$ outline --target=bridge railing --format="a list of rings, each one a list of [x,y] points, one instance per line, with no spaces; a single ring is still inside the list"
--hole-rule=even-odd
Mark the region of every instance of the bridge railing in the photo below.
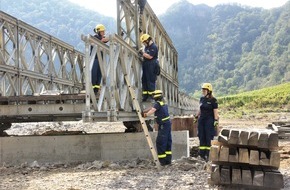
[[[64,116],[69,120],[79,116],[81,110],[85,110],[83,114],[88,118],[92,115],[102,119],[106,118],[110,121],[122,118],[123,121],[136,120],[137,116],[134,112],[134,107],[132,103],[132,98],[129,94],[128,86],[125,82],[124,77],[126,74],[130,79],[130,84],[135,90],[137,99],[141,100],[142,92],[141,76],[142,72],[141,64],[135,46],[128,42],[126,35],[111,35],[109,44],[104,44],[90,35],[82,37],[86,45],[85,54],[78,51],[72,46],[3,12],[1,10],[0,15],[0,94],[3,100],[1,104],[1,115],[5,115],[9,121],[16,120],[20,117],[27,118],[20,121],[30,121],[32,117],[50,120]],[[160,23],[151,18],[154,13],[147,4],[144,14],[152,19],[148,22],[146,30],[155,27],[159,28],[152,35],[159,48],[159,59],[161,67],[161,73],[156,82],[157,88],[163,90],[165,98],[170,108],[170,113],[174,115],[182,114],[190,112],[194,107],[191,99],[185,95],[181,95],[178,89],[177,71],[177,53],[169,38],[165,34],[163,29]],[[68,101],[51,101],[51,98],[39,96],[36,101],[31,101],[32,95],[38,95],[45,91],[57,91],[63,94],[78,94],[86,86],[85,104],[74,105],[73,95]],[[91,69],[95,55],[99,56],[102,75],[102,87],[100,97],[96,98],[92,90],[91,77]],[[90,46],[94,46],[91,54],[90,50]],[[9,105],[9,109],[4,109],[5,105]],[[33,106],[28,102],[34,102]],[[78,101],[79,104],[84,101]]]
[[[85,117],[90,118],[94,112],[101,112],[108,111],[109,120],[116,120],[122,112],[132,112],[134,109],[132,102],[132,98],[129,92],[128,85],[130,85],[135,91],[136,97],[141,103],[142,89],[141,79],[142,73],[142,66],[137,51],[124,41],[121,36],[114,34],[116,35],[110,35],[108,44],[105,44],[96,38],[90,35],[82,36],[82,39],[85,43],[86,87],[86,106]],[[196,102],[184,94],[181,94],[178,90],[178,86],[172,76],[167,73],[162,69],[162,71],[157,81],[157,88],[163,90],[165,93],[165,98],[170,108],[170,113],[174,115],[185,114],[185,111],[192,111]],[[96,97],[93,91],[91,82],[92,68],[96,55],[98,59],[102,76],[100,93],[99,97]],[[130,84],[127,84],[125,80],[125,76],[130,77]],[[92,106],[94,109],[92,112]]]
[[[0,92],[2,96],[9,96],[30,95],[42,93],[43,91],[50,90],[60,91],[64,93],[77,93],[82,90],[84,85],[83,64],[83,54],[64,42],[13,17],[1,11],[0,14]]]
[[[86,112],[90,113],[93,106],[94,111],[101,112],[107,111],[112,112],[114,116],[118,110],[119,111],[132,112],[133,107],[131,97],[130,98],[128,87],[124,79],[124,75],[128,75],[138,97],[141,92],[141,67],[136,50],[131,47],[118,36],[116,35],[111,35],[108,44],[104,44],[99,40],[90,35],[82,36],[82,40],[85,42],[85,46],[86,84]],[[96,54],[99,60],[99,64],[102,75],[100,94],[97,102],[96,99],[97,98],[93,92],[91,80],[91,72]]]

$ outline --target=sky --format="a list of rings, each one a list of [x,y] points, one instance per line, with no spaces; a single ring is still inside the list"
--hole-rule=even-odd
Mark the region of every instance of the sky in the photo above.
[[[188,1],[195,5],[200,4],[205,4],[209,6],[213,7],[219,4],[234,3],[236,3],[253,7],[261,7],[267,9],[278,7],[279,7],[285,4],[288,0],[186,0]],[[68,0],[70,1],[80,5],[84,7],[98,12],[102,14],[102,15],[109,16],[116,18],[117,17],[116,4],[116,0]],[[157,16],[158,15],[163,14],[172,4],[180,1],[182,0],[147,0],[147,1]]]

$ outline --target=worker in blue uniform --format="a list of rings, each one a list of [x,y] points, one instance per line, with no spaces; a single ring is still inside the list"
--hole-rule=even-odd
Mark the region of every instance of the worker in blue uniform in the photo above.
[[[139,54],[143,57],[142,70],[143,70],[142,79],[143,96],[142,101],[146,101],[148,98],[152,98],[152,96],[155,90],[156,86],[157,73],[156,69],[158,64],[158,49],[156,45],[149,34],[143,34],[140,38],[140,40],[143,44],[145,47],[144,52],[143,49],[139,50]]]
[[[218,106],[217,100],[213,95],[213,89],[211,84],[209,83],[204,83],[202,86],[202,95],[203,95],[200,99],[200,103],[199,101],[200,107],[198,113],[194,117],[194,121],[199,123],[198,124],[198,135],[200,143],[199,150],[199,154],[201,158],[207,161],[209,157],[209,153],[211,145],[211,142],[216,134],[216,131],[219,123]]]
[[[156,144],[158,156],[159,161],[162,166],[171,164],[172,156],[172,150],[171,152],[172,146],[171,123],[167,104],[164,103],[163,94],[161,90],[156,90],[153,97],[155,101],[155,102],[154,106],[143,111],[142,114],[144,118],[154,113],[156,117],[156,121],[158,125],[158,133],[156,141]]]
[[[91,73],[92,86],[95,94],[96,96],[101,86],[100,85],[102,77],[101,68],[100,70],[99,60],[97,56],[96,54],[94,61]],[[95,34],[94,37],[100,40],[105,43],[106,43],[109,41],[107,37],[106,39],[105,32],[105,26],[102,24],[98,24],[94,29]],[[91,52],[93,48],[93,46],[92,45],[91,48]],[[103,56],[102,52],[101,55]]]

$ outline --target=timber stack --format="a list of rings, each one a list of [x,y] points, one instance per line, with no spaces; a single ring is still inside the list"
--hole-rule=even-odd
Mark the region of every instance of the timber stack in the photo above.
[[[211,176],[208,182],[213,185],[223,185],[228,186],[231,188],[264,189],[280,189],[284,187],[284,183],[283,176],[278,169],[280,165],[280,156],[278,142],[278,134],[270,130],[258,131],[231,129],[222,129],[218,136],[218,139],[213,141],[210,152],[211,170]]]
[[[280,121],[276,122],[272,122],[271,124],[269,124],[267,128],[272,130],[277,133],[278,133],[279,138],[282,139],[289,138],[290,136],[290,122],[288,121],[282,122],[284,121]]]

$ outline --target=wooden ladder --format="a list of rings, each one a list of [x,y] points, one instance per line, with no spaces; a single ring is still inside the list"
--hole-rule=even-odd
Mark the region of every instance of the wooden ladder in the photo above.
[[[135,92],[130,83],[129,79],[127,75],[125,75],[125,80],[128,86],[129,90],[132,100],[134,107],[135,107],[143,130],[148,144],[150,148],[151,153],[153,157],[153,158],[159,172],[161,170],[161,166],[159,160],[154,146],[150,135],[146,124],[144,119],[141,114],[141,108],[136,96]]]

